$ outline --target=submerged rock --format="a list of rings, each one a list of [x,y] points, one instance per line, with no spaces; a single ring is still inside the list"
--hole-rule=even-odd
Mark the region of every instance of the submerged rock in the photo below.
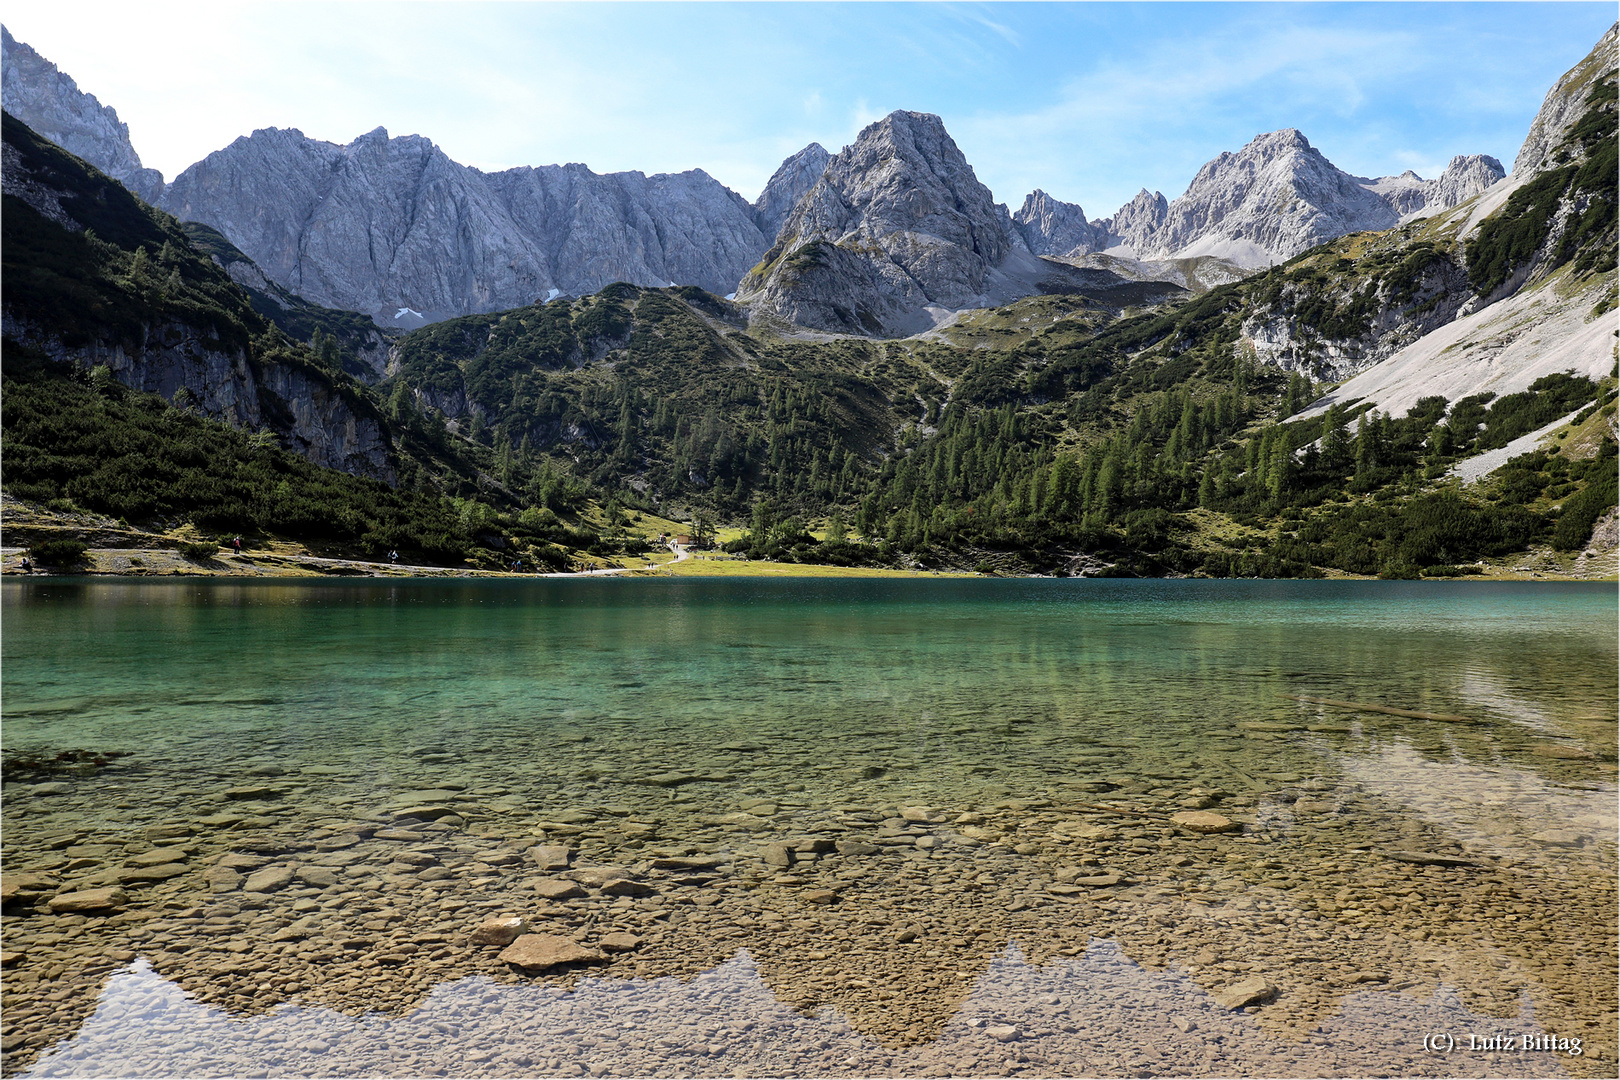
[[[605,882],[601,887],[601,891],[605,896],[624,897],[642,897],[656,894],[657,890],[650,885],[627,878],[619,878]]]
[[[563,965],[598,962],[603,958],[600,952],[580,945],[569,938],[551,934],[522,934],[499,954],[499,959],[526,973],[538,972]]]
[[[471,936],[472,943],[478,945],[509,945],[519,937],[527,933],[529,929],[528,921],[522,917],[508,917],[484,922],[475,929]]]
[[[1260,977],[1256,976],[1241,981],[1213,995],[1215,1001],[1224,1008],[1231,1010],[1239,1009],[1266,1001],[1276,994],[1276,988]]]
[[[541,870],[567,870],[572,857],[572,849],[563,845],[538,845],[529,849],[528,854]]]
[[[544,899],[555,901],[585,897],[586,891],[573,881],[558,879],[549,879],[535,882],[533,888]]]
[[[1387,858],[1417,865],[1428,865],[1448,867],[1476,866],[1477,862],[1464,857],[1427,852],[1407,850],[1386,851]]]
[[[1171,821],[1177,825],[1194,832],[1209,834],[1241,831],[1242,826],[1221,815],[1205,811],[1182,811],[1171,816]]]
[[[103,887],[61,894],[53,898],[49,903],[52,912],[58,914],[107,912],[121,909],[129,902],[129,895],[120,887]]]
[[[294,880],[294,872],[291,868],[283,866],[275,866],[258,871],[248,876],[244,884],[244,891],[262,893],[275,891],[285,887]]]

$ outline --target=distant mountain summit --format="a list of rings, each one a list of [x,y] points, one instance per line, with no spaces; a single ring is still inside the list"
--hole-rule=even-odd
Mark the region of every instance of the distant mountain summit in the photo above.
[[[1032,254],[1061,256],[1099,252],[1110,246],[1111,237],[1106,222],[1088,222],[1081,206],[1056,200],[1039,188],[1027,196],[1022,207],[1011,217]]]
[[[188,168],[170,186],[161,206],[178,217],[216,227],[275,280],[316,303],[374,313],[386,325],[402,307],[433,318],[521,306],[559,294],[582,295],[620,280],[643,285],[695,284],[714,292],[728,292],[767,245],[748,202],[701,171],[647,176],[638,171],[601,175],[580,164],[517,168],[490,174],[456,163],[428,139],[416,135],[392,138],[380,127],[345,146],[310,139],[297,130],[267,129],[254,132]]]
[[[1162,195],[1141,193],[1115,215],[1109,230],[1139,257],[1158,259],[1215,255],[1251,268],[1279,262],[1346,233],[1389,228],[1411,214],[1450,208],[1501,180],[1504,171],[1497,159],[1481,156],[1455,157],[1441,178],[1426,182],[1414,173],[1371,180],[1350,175],[1336,167],[1293,128],[1260,135],[1236,153],[1222,153],[1202,167],[1182,196],[1166,204]]]
[[[1138,259],[1161,260],[1215,256],[1252,270],[1282,261],[1345,233],[1391,227],[1402,219],[1447,209],[1487,189],[1505,175],[1500,162],[1486,155],[1455,156],[1441,177],[1428,181],[1409,171],[1398,176],[1373,179],[1355,177],[1336,168],[1294,128],[1260,135],[1239,151],[1223,153],[1204,165],[1182,196],[1173,201],[1144,189],[1110,218],[1086,222],[1080,206],[1059,201],[1037,190],[1014,217],[1032,251],[1042,255],[1075,256],[1106,251]]]
[[[75,81],[25,43],[17,42],[5,27],[0,26],[0,105],[39,134],[86,161],[120,182],[149,203],[155,201],[164,189],[162,172],[143,167],[130,141],[128,127],[111,107],[101,105],[95,96],[80,91]]]
[[[1410,170],[1397,176],[1357,181],[1382,197],[1403,217],[1421,214],[1426,215],[1454,206],[1485,190],[1503,178],[1505,173],[1500,161],[1487,155],[1459,156],[1452,159],[1443,173],[1435,179],[1426,181]]]
[[[1300,132],[1291,128],[1259,136],[1235,153],[1223,153],[1201,168],[1184,194],[1170,203],[1163,225],[1151,235],[1149,256],[1216,254],[1245,265],[1261,265],[1279,256],[1285,258],[1346,233],[1391,227],[1400,217],[1386,201],[1331,164]]]
[[[1107,223],[1108,231],[1116,242],[1135,252],[1146,252],[1154,247],[1153,239],[1166,221],[1169,204],[1160,192],[1149,193],[1144,187],[1134,198],[1119,209]]]
[[[1502,164],[1483,155],[1454,158],[1440,177],[1357,178],[1335,167],[1295,128],[1268,133],[1205,164],[1179,199],[1144,190],[1109,218],[1088,220],[1082,207],[1034,190],[1014,215],[994,200],[936,115],[900,110],[869,126],[837,156],[814,142],[784,161],[752,205],[699,169],[677,174],[595,173],[580,163],[486,173],[458,164],[421,135],[393,139],[381,127],[343,146],[311,139],[294,129],[258,130],[188,168],[165,189],[160,173],[143,168],[117,115],[7,32],[4,37],[5,108],[170,213],[218,229],[278,285],[321,305],[370,313],[384,326],[403,326],[596,291],[618,280],[645,286],[692,285],[745,301],[753,311],[817,330],[888,336],[926,330],[955,309],[999,304],[1041,289],[1090,289],[1123,280],[1082,259],[1102,252],[1133,265],[1210,256],[1242,269],[1264,268],[1348,232],[1381,229],[1462,203],[1502,179]],[[1579,94],[1555,89],[1520,155],[1519,169],[1534,171],[1579,109]],[[1169,280],[1149,266],[1137,278]]]

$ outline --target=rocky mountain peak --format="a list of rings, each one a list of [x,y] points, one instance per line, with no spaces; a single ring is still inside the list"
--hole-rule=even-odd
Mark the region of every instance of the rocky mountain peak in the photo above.
[[[767,240],[774,240],[783,222],[799,200],[819,179],[832,155],[818,143],[813,142],[785,160],[772,176],[753,205],[756,223]]]
[[[5,27],[0,26],[0,105],[39,134],[103,171],[149,202],[155,202],[164,188],[161,172],[143,167],[130,141],[128,129],[112,107],[102,106],[95,96],[81,91],[73,79],[25,43],[17,42]]]
[[[1143,187],[1131,201],[1120,208],[1107,223],[1108,232],[1120,242],[1134,251],[1140,253],[1150,250],[1154,236],[1163,224],[1168,212],[1168,202],[1161,192],[1150,192]]]
[[[1017,249],[1030,258],[1006,213],[976,176],[937,115],[898,110],[862,130],[855,141],[829,160],[820,176],[792,208],[763,261],[739,284],[738,299],[806,326],[845,332],[884,334],[912,332],[930,325],[925,308],[955,308],[983,302],[993,271]]]
[[[1006,230],[990,191],[979,181],[938,115],[898,110],[864,129],[853,144],[831,160],[826,171],[860,217],[862,232],[873,235],[889,230],[931,236],[974,252],[989,266],[1000,262],[1007,252]]]
[[[1500,161],[1490,155],[1459,155],[1453,157],[1444,172],[1436,179],[1425,209],[1432,210],[1451,207],[1487,189],[1505,177],[1505,171]]]
[[[1339,170],[1296,129],[1288,128],[1258,135],[1239,151],[1222,153],[1201,168],[1184,194],[1159,211],[1158,201],[1144,191],[1113,217],[1111,232],[1142,258],[1182,258],[1212,254],[1252,268],[1285,259],[1345,233],[1393,226],[1408,209],[1421,208],[1434,194],[1415,177],[1366,181]],[[1381,184],[1405,198],[1405,209],[1397,209],[1376,187]],[[1453,178],[1450,189],[1466,186],[1465,178]]]
[[[1010,216],[1032,254],[1062,256],[1081,255],[1103,250],[1109,246],[1110,237],[1105,226],[1088,222],[1080,205],[1058,200],[1039,189],[1026,196],[1023,206]]]

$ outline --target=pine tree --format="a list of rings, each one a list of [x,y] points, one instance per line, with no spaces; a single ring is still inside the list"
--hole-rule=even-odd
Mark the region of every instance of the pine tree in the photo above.
[[[1374,437],[1369,427],[1368,414],[1364,412],[1358,419],[1357,432],[1355,439],[1355,476],[1364,478],[1377,464],[1377,457],[1373,441]]]
[[[1341,406],[1333,405],[1328,410],[1324,420],[1324,433],[1322,437],[1321,463],[1323,468],[1335,473],[1341,471],[1351,460],[1350,440],[1344,425]]]

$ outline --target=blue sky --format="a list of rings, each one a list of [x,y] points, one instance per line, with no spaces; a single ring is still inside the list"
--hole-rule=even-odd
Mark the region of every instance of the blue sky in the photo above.
[[[752,199],[782,159],[814,139],[836,153],[867,123],[898,107],[939,113],[983,182],[1014,208],[1036,186],[1104,217],[1144,186],[1175,198],[1205,161],[1278,127],[1298,127],[1335,165],[1363,176],[1414,170],[1430,178],[1456,153],[1489,153],[1508,167],[1549,85],[1588,51],[1616,16],[1614,3],[1293,4],[321,3],[29,3],[9,4],[7,27],[120,113],[143,160],[171,178],[188,164],[260,126],[296,127],[311,136],[343,143],[375,127],[432,138],[455,160],[489,169],[580,160],[598,171],[702,169]]]

